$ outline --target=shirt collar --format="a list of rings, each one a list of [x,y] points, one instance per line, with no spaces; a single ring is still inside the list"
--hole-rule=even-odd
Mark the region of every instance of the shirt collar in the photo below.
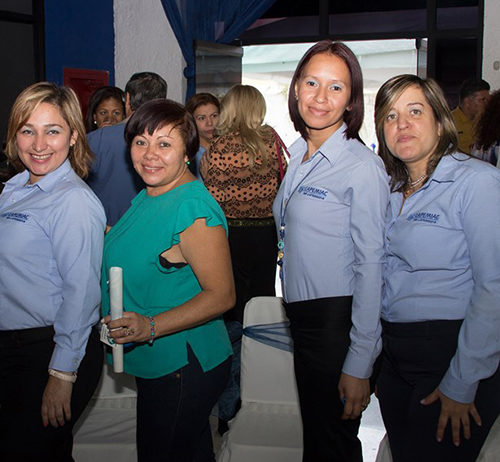
[[[344,121],[341,127],[334,132],[320,147],[311,157],[312,158],[317,154],[321,155],[328,160],[331,165],[341,156],[342,148],[346,141],[345,132],[347,126]],[[290,147],[290,152],[292,157],[299,155],[302,157],[307,149],[307,141],[301,137]]]
[[[456,152],[449,155],[446,155],[441,158],[439,162],[431,176],[430,180],[438,182],[453,182],[457,178],[458,172],[458,165],[456,161],[460,162],[465,161],[471,157],[461,152]]]
[[[69,159],[66,159],[57,169],[44,176],[38,181],[32,185],[28,185],[29,175],[28,170],[25,170],[16,175],[4,184],[6,191],[13,189],[27,187],[38,187],[41,191],[49,192],[58,184],[61,179],[68,175],[68,173],[72,172],[72,168]]]

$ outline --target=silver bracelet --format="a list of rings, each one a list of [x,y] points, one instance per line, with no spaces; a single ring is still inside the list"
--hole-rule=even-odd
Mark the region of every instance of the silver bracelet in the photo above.
[[[77,378],[77,374],[73,372],[71,376],[66,373],[49,368],[48,370],[48,374],[61,380],[72,383],[75,383]]]

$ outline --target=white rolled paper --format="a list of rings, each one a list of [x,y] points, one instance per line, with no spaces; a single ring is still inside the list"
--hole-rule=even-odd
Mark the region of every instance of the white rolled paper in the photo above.
[[[111,314],[111,319],[114,320],[122,317],[123,311],[123,271],[121,267],[111,267],[109,271],[110,308]],[[112,348],[113,356],[113,369],[115,373],[123,373],[123,345],[117,345]]]

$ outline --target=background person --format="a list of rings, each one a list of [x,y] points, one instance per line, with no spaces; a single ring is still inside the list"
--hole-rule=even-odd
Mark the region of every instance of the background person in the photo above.
[[[369,380],[374,362],[380,350],[380,308],[381,304],[384,220],[388,198],[388,179],[381,160],[356,139],[363,120],[363,102],[362,73],[356,57],[346,45],[325,40],[311,47],[300,61],[292,79],[289,94],[289,112],[295,128],[302,135],[289,149],[291,157],[288,169],[273,207],[280,242],[281,274],[284,301],[294,345],[294,365],[303,424],[304,462],[341,460],[346,461],[362,461],[361,443],[357,437],[361,412],[368,406],[370,393]]]
[[[197,126],[200,142],[200,146],[190,170],[202,181],[202,178],[199,169],[201,159],[204,153],[208,148],[215,134],[215,130],[219,120],[220,110],[220,102],[216,97],[209,93],[199,93],[191,97],[186,104],[186,108],[193,116]]]
[[[394,461],[474,462],[489,431],[500,410],[500,376],[499,365],[500,295],[500,237],[496,231],[500,225],[500,172],[491,166],[456,151],[457,137],[452,118],[441,90],[434,81],[421,79],[414,75],[401,75],[388,80],[378,92],[375,105],[375,121],[380,150],[390,176],[392,191],[386,229],[387,260],[384,275],[385,290],[382,309],[383,349],[382,365],[378,380],[378,395]]]
[[[88,134],[88,141],[95,158],[87,182],[101,201],[105,209],[108,229],[114,225],[130,206],[132,200],[145,185],[133,167],[130,158],[130,154],[124,139],[125,124],[130,116],[145,102],[159,98],[167,98],[167,84],[163,78],[154,72],[140,72],[132,75],[125,87],[125,106],[127,119],[117,124],[96,130]]]
[[[481,79],[468,79],[463,82],[459,94],[459,106],[451,112],[455,126],[458,133],[458,149],[463,152],[469,154],[474,143],[474,125],[477,119],[481,114],[488,100],[489,96],[490,85],[485,81]]]
[[[113,86],[104,86],[95,90],[89,100],[85,122],[86,129],[87,133],[104,126],[114,125],[122,121],[125,117],[125,94],[121,89]]]
[[[109,295],[106,281],[110,266],[123,267],[123,304],[126,311],[122,318],[110,322],[109,315],[105,319],[110,328],[119,328],[112,333],[118,343],[136,342],[136,346],[124,354],[124,370],[137,378],[137,444],[139,461],[214,461],[209,420],[210,412],[227,382],[231,363],[231,348],[227,333],[220,315],[234,304],[234,291],[224,215],[214,199],[188,169],[187,162],[194,157],[199,145],[195,122],[189,112],[182,106],[170,100],[156,100],[144,104],[135,112],[127,123],[125,134],[135,168],[147,186],[135,199],[131,207],[106,236],[103,271],[103,314],[109,313]]]
[[[102,205],[81,178],[86,176],[91,163],[79,102],[71,89],[43,82],[28,87],[17,98],[10,113],[6,152],[10,162],[21,172],[8,181],[0,197],[0,373],[0,459],[7,461],[72,461],[72,429],[95,390],[101,373],[103,354],[97,333],[92,327],[98,321],[100,296],[99,284],[105,221]]]
[[[285,172],[287,163],[281,151],[279,160],[276,144],[275,132],[269,125],[263,125],[266,112],[266,104],[263,96],[255,87],[246,85],[234,85],[222,100],[219,124],[217,129],[220,136],[213,140],[209,149],[202,158],[201,173],[207,188],[223,209],[229,225],[229,241],[236,292],[236,302],[234,307],[224,315],[234,351],[233,371],[231,381],[219,402],[219,431],[221,435],[227,428],[227,422],[234,417],[239,407],[239,379],[241,338],[244,308],[247,302],[255,296],[274,296],[276,276],[276,247],[277,243],[274,220],[272,214],[272,205],[280,183],[280,162]]]
[[[496,90],[490,97],[475,127],[476,141],[471,153],[475,157],[488,162],[495,166],[500,167],[500,90]]]

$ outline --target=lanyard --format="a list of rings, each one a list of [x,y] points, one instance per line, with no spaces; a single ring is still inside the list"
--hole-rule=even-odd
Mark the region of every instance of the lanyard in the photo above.
[[[284,183],[284,192],[280,207],[280,225],[278,233],[278,258],[277,263],[280,267],[280,277],[282,280],[282,270],[285,247],[285,243],[286,221],[285,222],[286,209],[291,198],[298,188],[317,167],[323,158],[323,156],[315,154],[310,160],[312,163],[314,157],[318,157],[307,173],[303,177],[292,189],[293,182],[300,168],[300,164],[294,173],[294,177],[292,178],[285,176]],[[289,181],[287,180],[291,180],[290,185],[288,185]]]

